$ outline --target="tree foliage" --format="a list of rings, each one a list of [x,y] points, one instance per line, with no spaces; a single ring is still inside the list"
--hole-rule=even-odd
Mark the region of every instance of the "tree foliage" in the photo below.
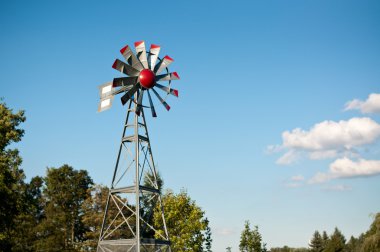
[[[43,192],[45,199],[45,208],[44,206],[45,217],[40,224],[38,230],[41,234],[40,241],[36,247],[40,250],[52,249],[56,251],[60,251],[64,250],[68,251],[73,250],[78,247],[78,243],[83,240],[84,233],[86,231],[82,221],[83,215],[82,204],[89,196],[89,189],[92,184],[92,181],[87,172],[83,170],[78,171],[66,164],[59,168],[48,168],[46,178],[44,179],[45,187]]]
[[[208,251],[207,244],[211,242],[211,231],[209,230],[208,221],[205,217],[205,213],[201,209],[190,197],[185,191],[181,191],[178,195],[169,190],[162,197],[165,212],[165,218],[171,243],[172,243],[171,248],[173,252],[190,251],[195,252],[204,251]],[[154,213],[154,221],[156,226],[161,226],[161,209],[157,206]],[[161,237],[157,233],[156,238]]]
[[[311,252],[322,252],[323,250],[323,241],[322,237],[318,231],[315,231],[311,240],[310,241],[309,247],[311,248]]]
[[[240,242],[239,247],[240,251],[245,252],[259,252],[266,251],[266,247],[265,244],[262,244],[262,237],[260,233],[259,232],[257,224],[252,231],[248,219],[245,223],[244,229],[241,234]]]
[[[24,134],[24,130],[19,128],[20,124],[25,121],[24,111],[19,111],[15,114],[5,103],[1,101],[0,106],[0,197],[1,201],[0,208],[0,249],[9,251],[12,246],[12,232],[14,235],[14,230],[16,219],[23,210],[24,206],[23,202],[24,174],[20,167],[22,160],[17,149],[10,149],[8,148],[11,143],[19,142]]]

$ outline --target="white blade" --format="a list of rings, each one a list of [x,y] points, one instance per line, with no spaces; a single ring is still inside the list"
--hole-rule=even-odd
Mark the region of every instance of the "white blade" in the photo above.
[[[137,55],[137,57],[141,63],[144,67],[146,69],[148,69],[148,64],[146,52],[145,43],[144,41],[138,41],[140,42],[135,42],[135,46]]]
[[[134,68],[140,71],[144,69],[143,65],[142,64],[137,58],[134,53],[133,53],[128,45],[124,47],[120,50],[121,53],[124,57],[127,63]]]
[[[150,68],[153,72],[156,65],[156,63],[160,50],[160,46],[152,44],[150,48],[149,56],[149,60],[148,60],[150,67]]]
[[[171,64],[174,60],[170,57],[169,56],[165,56],[161,62],[156,65],[154,71],[156,75],[158,74]]]

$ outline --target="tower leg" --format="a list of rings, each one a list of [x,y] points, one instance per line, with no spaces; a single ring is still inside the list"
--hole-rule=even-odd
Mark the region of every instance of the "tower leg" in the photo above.
[[[137,252],[170,251],[170,243],[164,215],[158,175],[155,166],[150,143],[148,131],[143,108],[141,110],[141,116],[136,115],[135,111],[137,106],[135,102],[130,101],[124,126],[119,150],[108,196],[101,228],[97,250],[98,252],[123,251]],[[157,211],[162,212],[159,214],[152,214]]]

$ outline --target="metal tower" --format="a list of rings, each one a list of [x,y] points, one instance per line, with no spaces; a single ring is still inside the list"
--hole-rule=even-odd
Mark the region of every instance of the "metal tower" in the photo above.
[[[161,198],[159,181],[152,153],[147,126],[143,108],[139,117],[135,112],[137,107],[136,103],[130,100],[128,108],[115,168],[114,171],[110,191],[108,197],[100,234],[97,252],[122,251],[127,251],[136,252],[145,251],[149,252],[158,251],[170,251],[170,242],[164,216],[163,208]],[[153,215],[156,207],[155,222],[160,218],[160,224],[153,223]],[[160,216],[157,215],[158,211]]]
[[[175,72],[170,73],[168,67],[174,60],[168,56],[159,59],[160,46],[152,44],[149,51],[146,50],[144,41],[135,42],[136,56],[128,45],[120,50],[126,62],[116,59],[112,67],[128,77],[114,78],[112,82],[105,83],[99,87],[100,93],[99,113],[111,107],[115,95],[122,94],[121,101],[123,105],[128,104],[128,108],[119,150],[104,214],[97,250],[99,252],[123,251],[132,252],[148,252],[171,251],[169,237],[165,220],[160,191],[160,180],[158,176],[153,158],[145,116],[143,108],[150,108],[153,117],[157,116],[151,97],[150,91],[154,93],[157,98],[166,109],[170,111],[170,106],[165,102],[169,94],[178,97],[178,90],[171,88],[171,81],[179,79],[179,75]],[[165,92],[165,98],[161,97],[156,88]],[[143,101],[144,92],[148,95],[148,103]],[[166,73],[160,73],[166,70]]]

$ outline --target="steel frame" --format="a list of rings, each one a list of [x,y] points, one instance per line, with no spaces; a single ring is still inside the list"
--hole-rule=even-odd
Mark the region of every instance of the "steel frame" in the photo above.
[[[157,173],[153,157],[143,107],[140,116],[136,114],[138,94],[136,92],[134,100],[130,100],[125,121],[119,150],[108,196],[98,242],[97,252],[125,251],[132,252],[138,252],[142,251],[146,252],[171,251],[168,231],[165,220],[160,190],[157,178]],[[161,223],[158,227],[151,223],[153,211],[156,206],[161,210]],[[143,213],[150,207],[150,211],[146,217]],[[142,184],[144,179],[149,184]],[[150,237],[143,236],[150,232]],[[148,207],[141,204],[149,203]],[[123,165],[123,158],[127,161]]]

